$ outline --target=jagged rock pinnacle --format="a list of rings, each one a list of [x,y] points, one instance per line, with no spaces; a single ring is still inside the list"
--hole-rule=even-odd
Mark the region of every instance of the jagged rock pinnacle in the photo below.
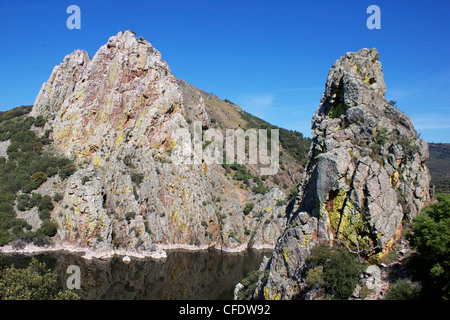
[[[58,187],[65,196],[55,208],[53,214],[59,225],[57,236],[60,241],[101,251],[116,248],[131,250],[152,250],[156,245],[205,246],[217,245],[224,248],[246,248],[251,232],[253,245],[273,245],[285,226],[284,207],[275,204],[285,198],[285,194],[276,188],[264,195],[242,190],[225,176],[223,166],[189,165],[172,163],[170,156],[179,152],[183,146],[174,133],[195,121],[201,122],[203,128],[207,128],[210,122],[203,94],[200,90],[175,77],[159,53],[149,42],[128,30],[113,36],[90,59],[86,52],[78,50],[67,56],[61,64],[55,67],[48,81],[43,85],[32,110],[32,116],[41,115],[48,119],[45,129],[53,140],[52,149],[74,160],[79,169]],[[261,217],[268,215],[276,217],[262,226],[254,219],[244,216],[243,207],[247,199],[255,203],[255,210],[262,212]],[[219,106],[228,105],[219,99]]]
[[[302,276],[305,260],[313,246],[319,243],[342,244],[359,251],[360,255],[371,261],[375,261],[388,252],[393,242],[402,232],[402,222],[406,223],[418,214],[429,197],[429,174],[425,163],[428,157],[428,144],[418,137],[409,118],[384,99],[386,90],[377,49],[363,49],[357,52],[344,54],[332,67],[327,78],[326,87],[318,109],[312,119],[313,141],[310,151],[310,160],[299,188],[298,200],[286,229],[278,241],[274,254],[266,266],[270,273],[267,283],[260,286],[255,292],[255,297],[288,299],[302,296],[307,288]]]

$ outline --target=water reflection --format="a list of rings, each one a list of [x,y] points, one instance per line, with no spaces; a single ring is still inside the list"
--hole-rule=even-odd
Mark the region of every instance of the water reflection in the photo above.
[[[123,263],[120,258],[115,258],[108,262],[94,261],[90,262],[75,254],[45,254],[34,256],[40,261],[45,262],[50,269],[57,273],[61,287],[66,289],[67,269],[68,265],[78,265],[81,270],[81,289],[77,291],[82,299],[95,300],[125,300],[144,299],[159,300],[180,299],[193,300],[202,299],[209,300],[232,299],[234,287],[248,273],[258,268],[264,256],[270,256],[270,252],[249,251],[244,254],[228,255],[211,250],[206,252],[169,252],[165,262],[159,262],[151,260],[133,260],[128,264]],[[17,267],[27,267],[32,257],[14,255],[4,258],[6,264],[13,264]]]

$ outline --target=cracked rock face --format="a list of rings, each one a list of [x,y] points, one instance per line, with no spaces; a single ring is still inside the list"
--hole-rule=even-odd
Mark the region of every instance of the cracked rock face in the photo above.
[[[108,250],[117,247],[133,250],[151,250],[157,245],[215,245],[231,248],[250,243],[255,245],[274,244],[285,226],[285,206],[276,205],[286,197],[281,191],[275,190],[265,195],[256,195],[240,189],[227,178],[221,165],[171,163],[170,155],[181,147],[174,134],[179,128],[190,128],[189,123],[200,121],[204,130],[211,122],[199,90],[176,78],[157,50],[148,42],[130,31],[124,31],[110,38],[91,59],[85,51],[78,50],[65,57],[62,63],[55,67],[49,79],[42,87],[31,113],[34,117],[41,115],[48,119],[45,129],[52,129],[53,148],[74,160],[80,169],[63,183],[64,197],[52,213],[59,225],[58,236],[61,242],[90,247],[99,250]],[[254,202],[256,210],[261,212],[259,221],[243,214],[245,202]]]
[[[408,222],[418,214],[429,197],[429,173],[425,163],[429,155],[427,143],[419,138],[409,118],[385,100],[386,89],[377,49],[363,49],[355,53],[347,53],[334,64],[328,75],[325,90],[318,109],[312,119],[313,141],[310,150],[310,160],[304,175],[292,216],[283,234],[278,241],[275,252],[265,268],[271,271],[266,283],[261,283],[254,296],[269,299],[277,298],[288,299],[301,296],[305,287],[302,277],[305,259],[314,245],[320,242],[345,245],[369,260],[376,260],[386,253],[402,229],[402,222]]]

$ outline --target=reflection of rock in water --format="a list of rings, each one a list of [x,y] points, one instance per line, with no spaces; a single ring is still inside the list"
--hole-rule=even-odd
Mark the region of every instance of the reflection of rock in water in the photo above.
[[[123,263],[120,258],[113,259],[109,262],[90,262],[83,259],[80,255],[64,254],[51,254],[36,256],[38,260],[46,262],[47,266],[57,273],[62,287],[66,289],[66,280],[69,275],[66,271],[69,265],[78,265],[81,270],[81,288],[78,292],[82,299],[92,300],[97,299],[154,299],[232,299],[234,287],[249,272],[257,269],[265,253],[249,251],[245,254],[230,255],[211,251],[208,252],[175,252],[169,253],[166,262],[159,262],[151,260],[139,261],[132,260],[130,264]],[[32,258],[16,257],[8,258],[9,263],[13,263],[18,267],[25,267]]]

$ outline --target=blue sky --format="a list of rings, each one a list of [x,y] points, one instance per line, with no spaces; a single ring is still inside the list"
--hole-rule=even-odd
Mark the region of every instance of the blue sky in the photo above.
[[[310,119],[318,107],[328,72],[333,63],[346,52],[368,47],[376,47],[380,53],[387,89],[387,100],[398,100],[398,107],[410,116],[421,137],[430,142],[450,142],[450,40],[450,0],[414,1],[354,0],[340,1],[226,0],[176,1],[172,0],[122,1],[69,0],[27,1],[16,0],[0,2],[0,39],[3,47],[0,53],[0,110],[33,103],[42,83],[48,79],[54,66],[60,63],[66,55],[77,49],[84,49],[92,56],[111,36],[128,29],[145,38],[160,51],[175,75],[202,89],[239,104],[247,111],[279,126],[299,131],[310,137]],[[81,8],[81,30],[70,30],[66,28],[67,7],[74,4]],[[367,7],[374,4],[381,8],[381,30],[370,30],[366,27]]]

